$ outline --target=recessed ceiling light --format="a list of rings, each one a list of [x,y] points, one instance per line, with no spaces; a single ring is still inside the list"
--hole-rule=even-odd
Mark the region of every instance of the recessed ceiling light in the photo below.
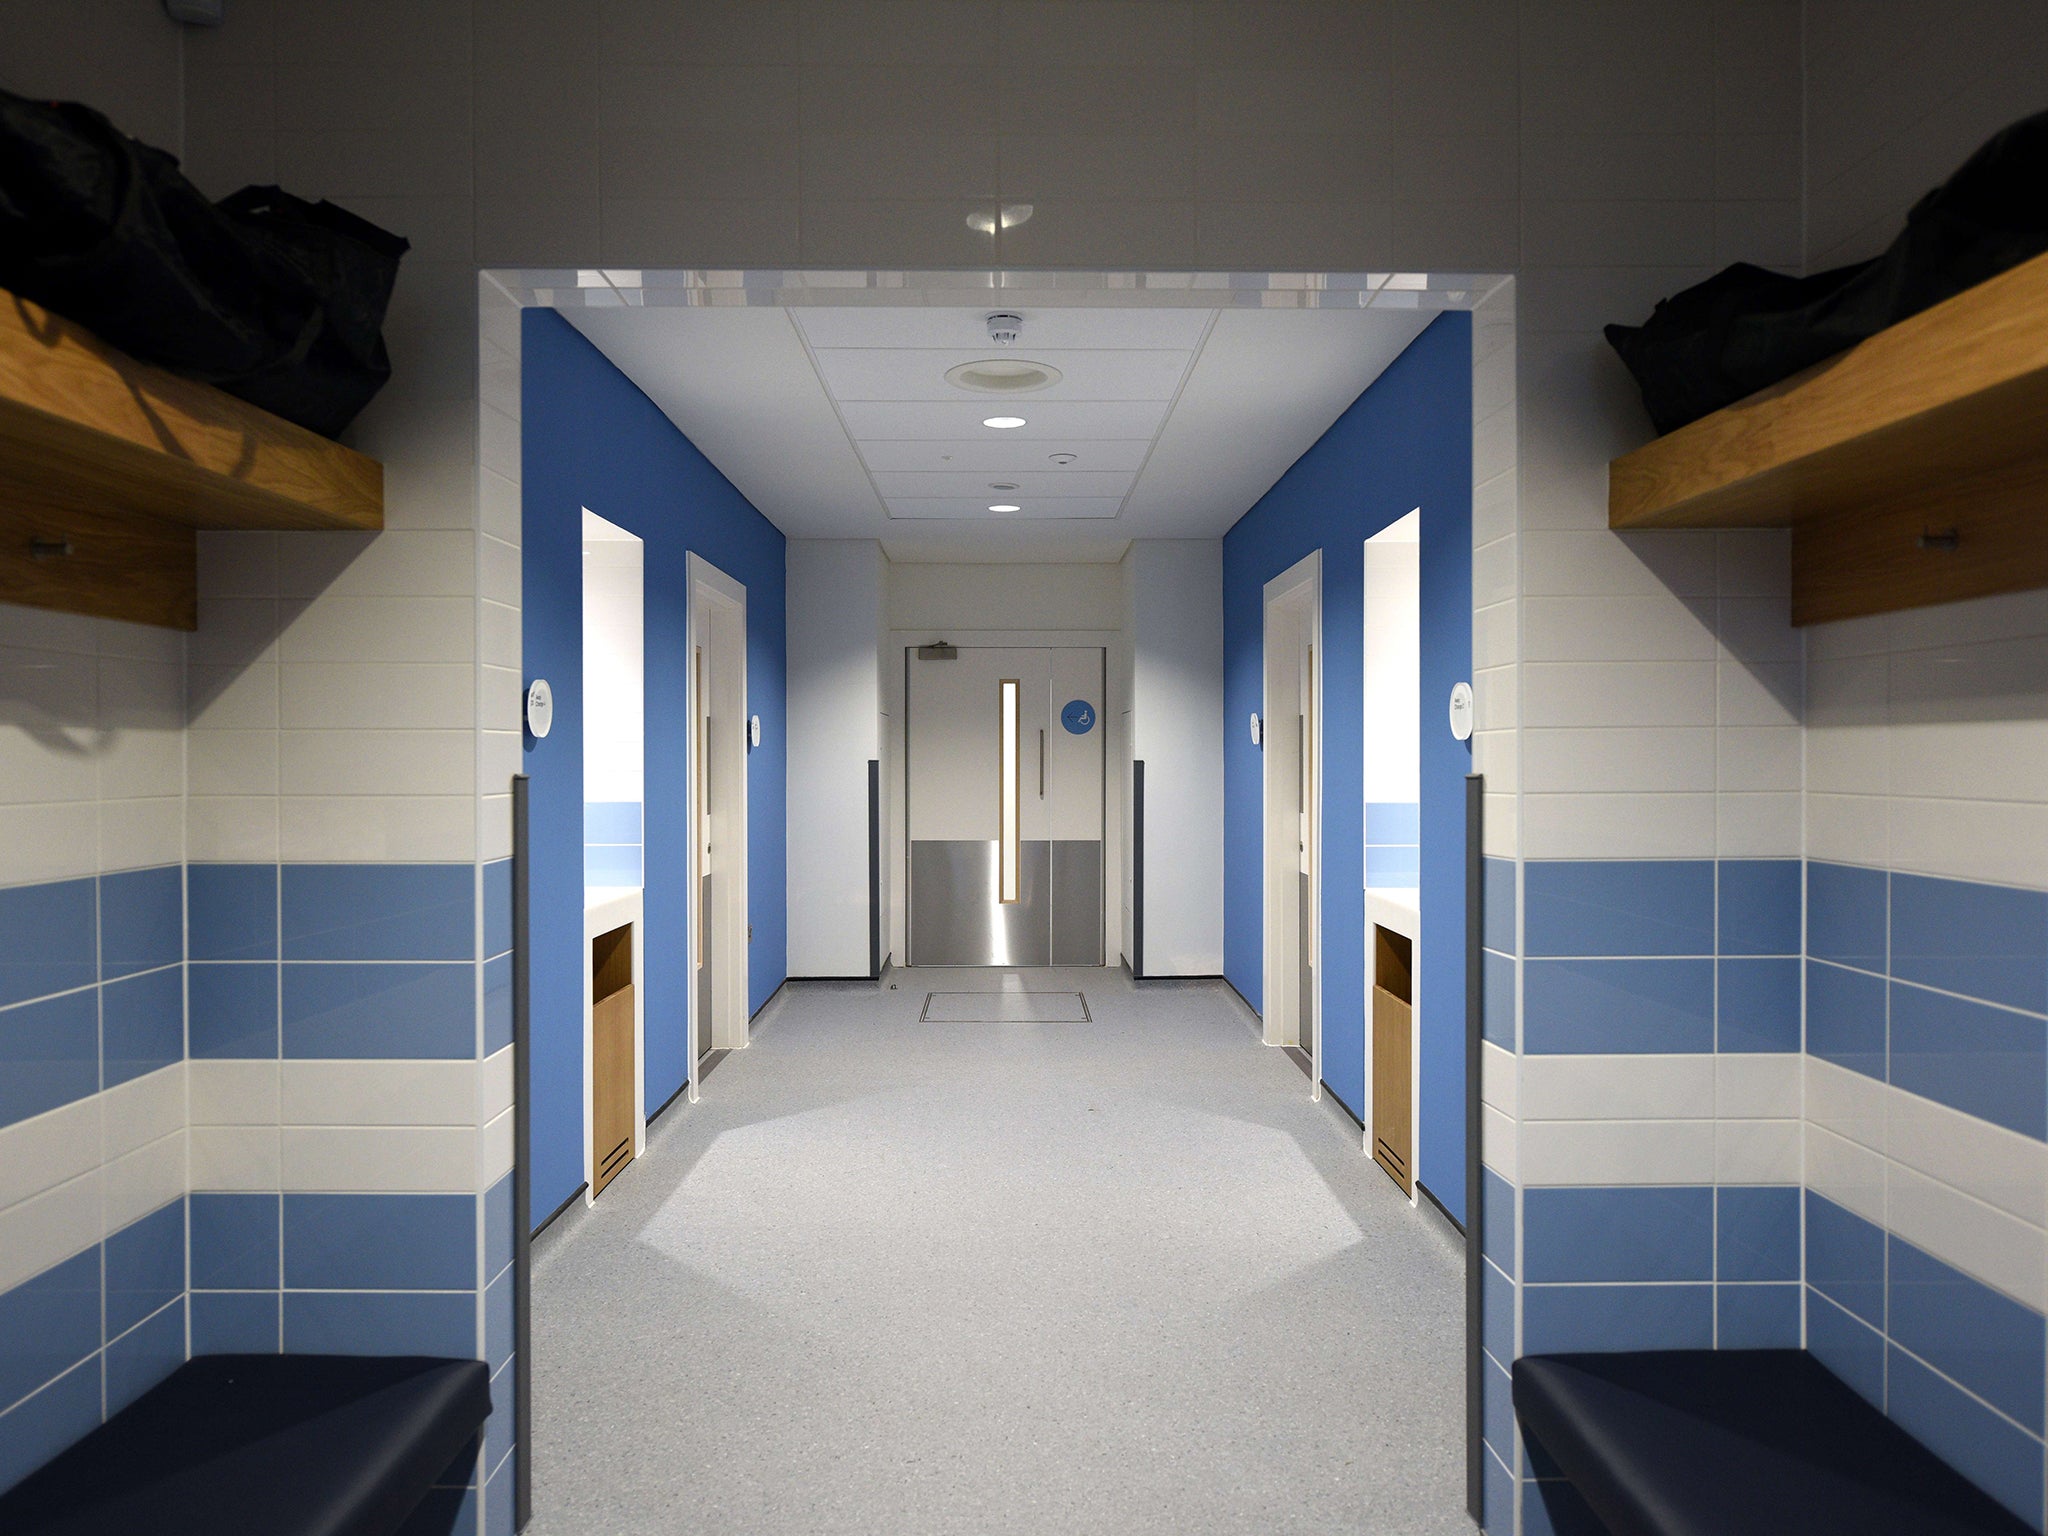
[[[967,215],[965,221],[968,227],[982,234],[993,234],[998,226],[1005,229],[1015,227],[1029,221],[1034,211],[1034,205],[1026,203],[1002,205],[998,213],[979,211]]]
[[[946,372],[945,379],[958,388],[983,393],[1020,393],[1041,390],[1059,382],[1062,377],[1061,370],[1048,364],[1021,360],[1001,359],[976,361],[957,365]]]
[[[992,513],[1016,513],[1021,511],[1021,506],[1014,504],[1000,503],[989,505],[988,510]]]
[[[996,416],[984,419],[983,425],[993,429],[1003,430],[1019,428],[1027,424],[1026,418],[1012,416]]]
[[[1070,452],[1059,452],[1048,455],[1050,462],[1063,467],[1076,462],[1077,455]]]
[[[990,482],[987,488],[1000,492],[1011,492],[1020,489],[1019,483],[1007,482]]]

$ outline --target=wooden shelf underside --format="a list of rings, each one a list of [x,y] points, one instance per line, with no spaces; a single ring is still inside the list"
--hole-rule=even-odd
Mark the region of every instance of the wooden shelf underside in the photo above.
[[[382,467],[376,461],[221,392],[128,358],[74,324],[0,291],[0,600],[190,630],[196,627],[196,529],[313,529],[375,531],[383,527]]]
[[[1610,526],[1617,529],[1792,526],[1793,623],[1806,624],[2048,585],[2048,257],[2044,255],[1908,319],[1812,370],[1673,432],[1611,463]]]

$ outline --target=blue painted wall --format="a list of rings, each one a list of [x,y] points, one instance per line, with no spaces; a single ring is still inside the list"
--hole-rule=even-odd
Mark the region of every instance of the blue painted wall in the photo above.
[[[1471,335],[1469,315],[1450,312],[1436,319],[1224,537],[1225,718],[1225,973],[1254,1006],[1262,998],[1261,756],[1240,723],[1262,706],[1263,584],[1315,550],[1322,550],[1324,681],[1323,925],[1321,989],[1324,1081],[1341,1102],[1363,1119],[1365,1021],[1362,733],[1363,542],[1411,510],[1421,507],[1421,707],[1420,894],[1424,936],[1418,959],[1422,1017],[1419,1164],[1428,1188],[1463,1220],[1464,1186],[1463,778],[1470,768],[1469,748],[1450,737],[1443,710],[1452,685],[1471,676]]]
[[[750,1007],[758,1008],[786,978],[785,873],[785,538],[611,362],[554,310],[529,309],[522,322],[524,664],[526,676],[549,678],[556,700],[555,728],[544,742],[526,741],[526,770],[532,777],[532,1068],[531,1147],[534,1216],[544,1217],[575,1192],[582,1180],[583,801],[581,511],[585,506],[644,540],[646,679],[645,1094],[650,1110],[668,1100],[687,1080],[687,944],[690,916],[687,785],[687,555],[697,553],[747,588],[748,710],[761,716],[764,739],[748,760],[749,824]]]

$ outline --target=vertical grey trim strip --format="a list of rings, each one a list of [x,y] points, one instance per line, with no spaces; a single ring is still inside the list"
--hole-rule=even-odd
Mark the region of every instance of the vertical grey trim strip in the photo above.
[[[915,884],[912,874],[911,838],[912,828],[910,793],[911,773],[911,664],[914,648],[906,646],[903,655],[902,736],[901,774],[903,793],[903,818],[905,863],[901,870],[906,916],[906,965],[915,965],[918,951],[915,917]]]
[[[1474,773],[1465,777],[1464,837],[1465,1045],[1466,1363],[1466,1474],[1468,1514],[1483,1526],[1484,1483],[1482,1322],[1483,1318],[1483,1203],[1481,1149],[1481,1043],[1483,1039],[1482,935],[1483,901],[1483,775]]]
[[[882,967],[882,938],[881,885],[882,858],[880,760],[869,759],[867,764],[869,938],[869,957],[868,974],[871,979],[879,979]]]
[[[1131,844],[1133,868],[1132,937],[1129,958],[1134,979],[1144,979],[1145,865],[1145,762],[1134,758],[1132,767],[1133,777]]]
[[[513,1173],[514,1309],[514,1402],[515,1438],[514,1531],[524,1531],[532,1513],[531,1240],[531,1205],[529,1140],[531,1036],[530,777],[521,773],[512,778],[513,840],[512,897],[513,901],[514,1163]]]

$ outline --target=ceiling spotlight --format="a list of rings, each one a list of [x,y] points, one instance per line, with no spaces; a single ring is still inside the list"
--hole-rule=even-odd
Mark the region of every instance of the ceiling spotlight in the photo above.
[[[987,488],[1000,492],[1011,492],[1020,489],[1020,484],[1008,482],[991,482]]]
[[[992,513],[1004,514],[1021,512],[1021,506],[1007,503],[990,504],[988,510]]]
[[[1001,205],[999,212],[977,211],[966,216],[965,222],[968,227],[980,233],[992,235],[998,227],[1007,229],[1026,223],[1033,215],[1034,205],[1026,203]]]
[[[984,427],[1001,430],[1013,429],[1025,426],[1027,422],[1025,418],[1014,416],[994,416],[983,420]]]

